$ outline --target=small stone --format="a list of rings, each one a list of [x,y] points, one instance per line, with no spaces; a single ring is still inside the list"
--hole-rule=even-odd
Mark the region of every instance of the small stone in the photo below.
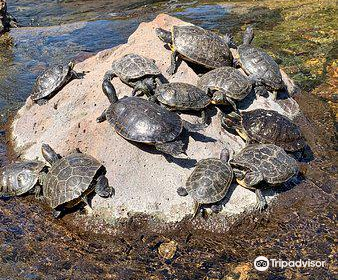
[[[170,241],[161,244],[158,249],[158,252],[163,258],[168,259],[172,259],[174,256],[176,252],[177,248],[177,242],[175,241]]]

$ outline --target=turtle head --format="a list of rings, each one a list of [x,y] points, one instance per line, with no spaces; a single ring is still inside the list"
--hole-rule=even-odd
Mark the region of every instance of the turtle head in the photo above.
[[[242,116],[235,112],[232,112],[226,115],[223,115],[222,120],[222,127],[224,127],[226,129],[234,129],[244,140],[248,140],[248,136],[244,129],[242,125]]]
[[[225,98],[223,93],[221,91],[217,91],[212,94],[211,103],[213,104],[224,105],[228,103]]]
[[[73,69],[75,66],[75,62],[74,61],[70,61],[68,64],[69,69],[72,70],[73,70]]]
[[[167,31],[161,28],[156,28],[155,31],[157,37],[164,42],[168,44],[171,44],[172,42],[172,36],[170,31]]]
[[[52,165],[53,164],[60,159],[60,156],[47,144],[42,144],[42,146],[41,151],[44,158],[48,163]]]
[[[252,26],[248,26],[245,31],[243,38],[243,44],[247,45],[251,44],[252,41],[254,37],[253,27]]]

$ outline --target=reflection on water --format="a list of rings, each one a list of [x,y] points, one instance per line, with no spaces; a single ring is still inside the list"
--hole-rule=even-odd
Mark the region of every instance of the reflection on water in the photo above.
[[[175,16],[180,16],[183,20],[190,21],[194,21],[198,25],[208,29],[213,29],[219,26],[220,20],[225,21],[229,17],[231,6],[224,4],[218,4],[214,5],[204,5],[193,7],[186,8],[182,11],[174,13]]]

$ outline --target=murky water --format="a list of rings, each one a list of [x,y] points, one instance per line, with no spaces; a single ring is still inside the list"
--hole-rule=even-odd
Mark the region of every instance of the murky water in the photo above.
[[[86,226],[86,230],[81,228],[84,222],[80,214],[73,214],[57,221],[50,217],[48,209],[32,197],[16,198],[0,201],[0,279],[333,279],[336,251],[334,246],[336,211],[334,200],[336,177],[336,161],[334,125],[327,104],[307,92],[296,97],[305,115],[299,122],[315,154],[315,159],[310,165],[306,180],[294,188],[281,193],[276,204],[263,214],[252,214],[238,218],[230,228],[214,227],[215,219],[187,221],[177,225],[150,227],[146,217],[139,217],[120,225],[115,234],[101,234],[97,232],[105,231],[105,225]],[[153,19],[160,12],[167,12],[198,25],[224,33],[228,31],[237,32],[244,24],[255,23],[261,28],[268,30],[281,20],[280,11],[250,5],[248,10],[247,2],[179,1],[107,1],[55,1],[51,0],[40,2],[24,0],[9,1],[9,9],[20,21],[23,26],[32,27],[13,30],[0,40],[0,107],[4,130],[0,130],[0,165],[6,164],[10,154],[10,144],[6,139],[7,112],[14,112],[28,96],[35,78],[44,68],[59,61],[82,60],[98,51],[123,43],[142,21]],[[252,260],[258,255],[287,260],[309,259],[326,261],[326,268],[273,269],[268,273],[259,273],[252,268]],[[177,250],[172,260],[165,260],[158,253],[159,244],[171,240],[177,241]],[[271,24],[271,15],[275,22]]]

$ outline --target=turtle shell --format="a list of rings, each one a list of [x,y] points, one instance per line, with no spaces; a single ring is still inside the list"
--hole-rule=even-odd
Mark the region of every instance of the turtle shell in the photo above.
[[[198,110],[204,108],[210,104],[210,97],[206,93],[199,88],[190,84],[184,83],[170,83],[166,84],[163,84],[157,88],[155,93],[158,101],[167,106],[174,109],[181,110]]]
[[[182,133],[183,125],[181,118],[177,114],[166,109],[152,102],[136,97],[125,97],[110,105],[106,112],[107,120],[113,127],[118,134],[127,139],[132,141],[152,144],[169,142],[174,140]]]
[[[203,204],[208,204],[217,202],[223,199],[226,194],[233,179],[233,172],[231,167],[228,163],[223,161],[219,159],[209,158],[211,159],[204,159],[198,162],[196,167],[189,177],[186,183],[186,190],[198,203]]]
[[[45,165],[43,162],[37,161],[27,161],[23,162],[16,162],[8,165],[0,169],[0,196],[8,196],[21,195],[27,192],[33,188],[36,184],[38,180],[40,171],[42,170]]]
[[[174,49],[181,55],[185,58],[190,61],[204,66],[208,68],[212,69],[224,66],[231,66],[233,61],[231,52],[228,46],[222,38],[216,34],[212,32],[196,26],[174,26],[172,30],[172,36]]]
[[[238,47],[238,52],[240,60],[242,67],[247,74],[252,74],[257,79],[270,88],[270,89],[275,90],[283,89],[285,85],[282,79],[280,69],[277,63],[268,54],[261,50],[252,46],[248,45],[242,45]]]
[[[128,81],[137,80],[146,76],[157,76],[162,74],[155,64],[154,60],[135,54],[128,54],[116,60],[112,64],[112,69],[115,74],[123,81],[128,82]]]
[[[304,139],[298,126],[286,117],[272,110],[257,109],[252,111],[242,112],[242,125],[247,134],[249,138],[254,140],[260,143],[273,144],[277,145],[281,147],[287,151],[293,152],[301,149],[305,147],[306,143]]]
[[[247,146],[236,155],[234,157],[230,162],[233,167],[239,167],[244,170],[257,171],[261,172],[265,181],[270,184],[274,185],[283,183],[287,181],[298,173],[299,167],[296,160],[290,156],[281,148],[273,144],[253,144]]]
[[[32,92],[31,96],[32,100],[36,101],[40,99],[50,97],[58,90],[64,85],[68,82],[71,77],[70,67],[68,65],[64,66],[62,65],[58,65],[48,69],[36,79]]]
[[[252,88],[252,84],[250,79],[244,75],[238,70],[234,68],[230,67],[222,67],[210,71],[199,78],[198,83],[197,81],[197,86],[206,91],[208,88],[213,91],[215,90],[224,92],[225,95],[235,100],[241,100],[245,98],[250,92]]]
[[[62,158],[53,164],[46,177],[43,189],[43,193],[52,208],[55,208],[61,205],[64,205],[70,207],[76,204],[80,201],[81,196],[88,193],[94,189],[93,180],[102,166],[101,163],[91,156],[80,153],[74,153]]]

